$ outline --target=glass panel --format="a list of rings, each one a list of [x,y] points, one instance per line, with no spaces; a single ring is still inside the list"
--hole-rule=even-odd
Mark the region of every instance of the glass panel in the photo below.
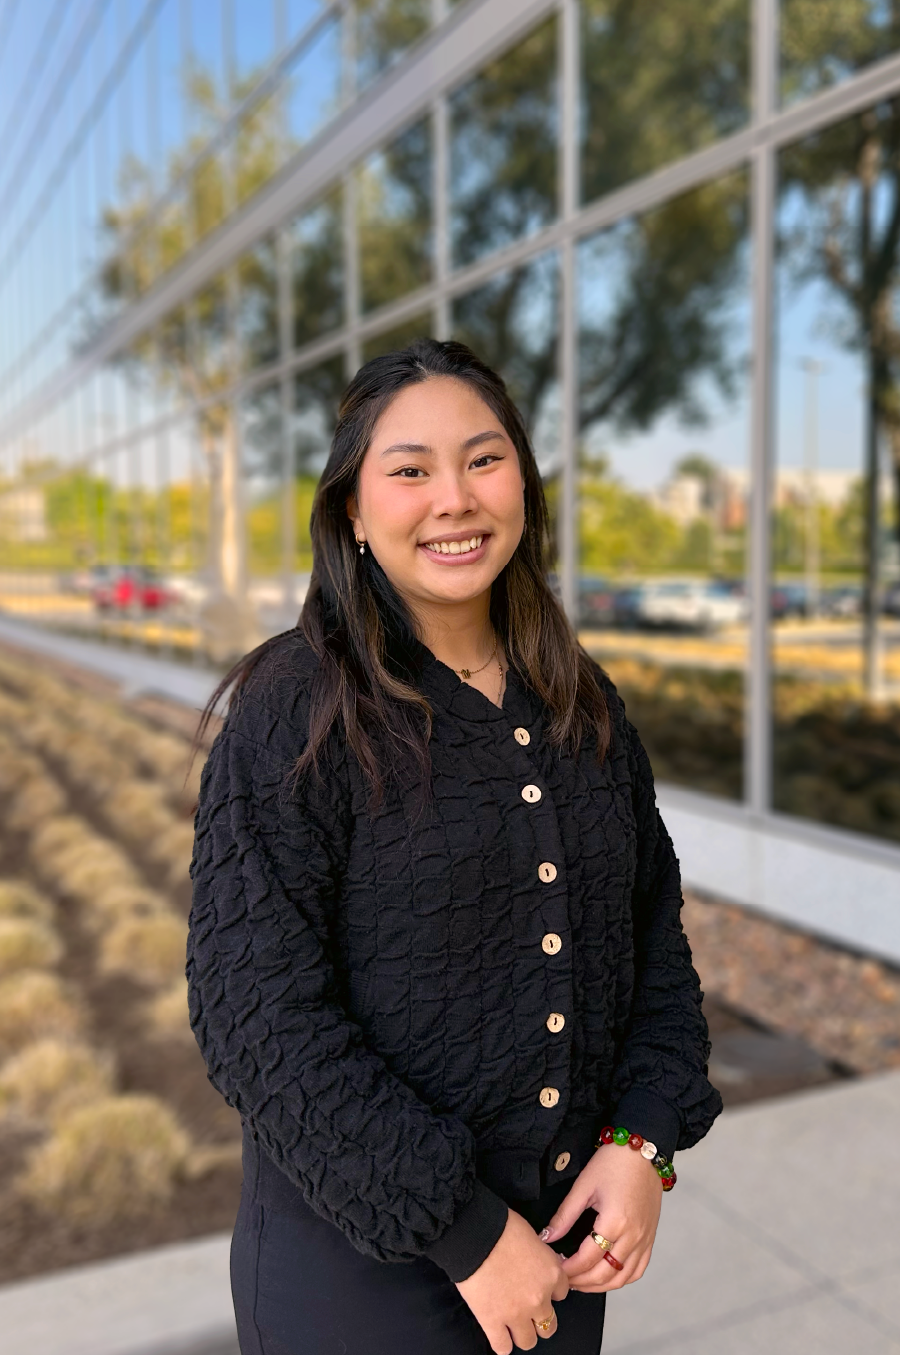
[[[248,394],[241,403],[241,434],[242,460],[247,517],[248,563],[250,600],[263,629],[274,633],[283,628],[284,582],[279,576],[283,563],[283,524],[282,492],[284,482],[285,456],[280,385],[274,384]]]
[[[276,245],[274,239],[268,239],[240,259],[238,266],[239,292],[237,324],[243,363],[251,368],[277,361],[279,354],[278,294],[278,273]]]
[[[820,89],[838,83],[866,65],[892,54],[900,48],[900,14],[895,4],[878,0],[794,0],[781,0],[780,26],[781,80],[781,99],[787,105]]]
[[[582,78],[583,100],[582,199],[587,202],[743,126],[749,115],[750,4],[745,0],[590,0],[582,0]]]
[[[281,92],[279,91],[257,105],[239,126],[233,142],[233,167],[236,204],[241,204],[253,195],[276,173],[287,157],[283,124],[283,104]]]
[[[259,78],[265,68],[275,55],[275,7],[282,0],[231,0],[234,26],[234,48],[237,71],[237,87],[235,93],[238,98],[242,98]]]
[[[430,120],[422,120],[407,130],[384,150],[370,157],[359,169],[359,241],[361,304],[364,312],[398,298],[430,281],[432,264],[432,153]]]
[[[431,18],[432,0],[356,0],[356,25],[357,77],[360,88],[385,70],[414,42],[429,28]]]
[[[521,411],[533,443],[540,473],[543,479],[551,518],[550,569],[557,569],[558,550],[556,526],[560,468],[558,355],[559,321],[559,258],[555,252],[542,255],[525,266],[497,275],[486,284],[453,301],[451,337],[466,343],[489,365],[497,370],[507,383],[511,395]]]
[[[294,346],[298,348],[342,324],[344,313],[343,194],[339,188],[288,228],[291,244],[291,263]]]
[[[191,175],[189,184],[191,223],[194,241],[199,240],[224,221],[229,197],[229,167],[227,158],[230,154],[230,148],[226,148],[223,152],[210,154],[204,158]]]
[[[220,393],[230,384],[234,370],[227,286],[224,278],[219,277],[200,292],[188,305],[188,362],[181,375],[187,384],[190,399],[200,399]]]
[[[367,340],[363,345],[362,355],[364,362],[381,355],[406,348],[414,339],[434,335],[434,317],[431,311],[425,311],[402,323]]]
[[[583,645],[609,670],[648,749],[657,778],[704,792],[740,799],[743,779],[743,673],[747,651],[745,556],[748,494],[748,196],[746,176],[740,172],[678,198],[641,217],[628,219],[584,241],[579,250],[579,270],[578,621]]]
[[[312,552],[309,527],[313,495],[330,450],[340,398],[347,384],[344,355],[338,355],[314,367],[297,374],[295,381],[295,399],[293,423],[294,459],[296,482],[296,544],[295,567],[299,574],[300,594],[308,583],[312,567]]]
[[[773,510],[772,652],[774,724],[774,806],[785,812],[900,841],[900,414],[900,294],[897,286],[899,197],[896,152],[900,113],[889,103],[833,127],[785,151],[780,157],[777,453]]]
[[[290,141],[295,148],[310,139],[339,110],[341,95],[341,23],[337,20],[324,26],[310,45],[305,47],[292,70],[288,90],[288,125]]]
[[[466,264],[499,247],[535,231],[551,222],[557,214],[557,83],[556,20],[551,20],[529,36],[526,41],[494,62],[455,93],[450,101],[451,137],[451,244],[454,265]]]

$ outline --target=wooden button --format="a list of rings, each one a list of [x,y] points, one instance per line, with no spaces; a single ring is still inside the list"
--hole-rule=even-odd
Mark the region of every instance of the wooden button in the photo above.
[[[541,799],[541,791],[539,787],[530,783],[524,787],[521,792],[523,799],[530,803],[535,803]]]
[[[549,1030],[554,1033],[562,1030],[565,1024],[565,1017],[562,1013],[552,1012],[547,1019],[546,1024]]]
[[[561,948],[562,943],[559,934],[549,933],[544,936],[542,942],[542,947],[545,953],[550,954],[556,954]]]
[[[541,880],[545,882],[551,882],[555,880],[557,876],[557,868],[552,862],[542,862],[538,868],[538,873]]]
[[[556,1171],[563,1171],[568,1165],[571,1159],[571,1154],[565,1150],[555,1158],[554,1166]]]
[[[550,1087],[543,1087],[540,1093],[540,1101],[543,1106],[547,1108],[552,1108],[559,1102],[559,1092],[556,1088]]]
[[[527,729],[518,726],[514,731],[514,736],[518,743],[523,746],[530,744],[530,735]]]

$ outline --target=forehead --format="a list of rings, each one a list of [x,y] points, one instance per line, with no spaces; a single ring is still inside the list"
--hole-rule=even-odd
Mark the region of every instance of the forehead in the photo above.
[[[445,377],[429,377],[425,381],[404,387],[381,414],[374,428],[370,448],[375,451],[395,441],[415,441],[433,445],[457,440],[461,441],[475,433],[491,429],[505,433],[502,423],[481,396],[467,382]]]

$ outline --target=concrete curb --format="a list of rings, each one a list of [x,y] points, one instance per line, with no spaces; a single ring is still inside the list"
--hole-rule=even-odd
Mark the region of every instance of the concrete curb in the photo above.
[[[220,1234],[205,1239],[143,1251],[124,1258],[76,1268],[0,1287],[0,1342],[4,1355],[239,1355],[229,1277],[230,1234]]]

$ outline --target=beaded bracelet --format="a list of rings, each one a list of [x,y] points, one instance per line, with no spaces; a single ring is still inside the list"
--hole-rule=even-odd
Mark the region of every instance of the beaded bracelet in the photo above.
[[[599,1149],[603,1146],[615,1143],[623,1146],[627,1144],[632,1150],[640,1152],[642,1157],[649,1161],[656,1170],[661,1180],[663,1191],[667,1192],[673,1188],[677,1180],[673,1165],[668,1158],[657,1150],[656,1145],[643,1139],[641,1135],[629,1132],[625,1127],[614,1128],[606,1125],[600,1132],[600,1139],[594,1146]]]

